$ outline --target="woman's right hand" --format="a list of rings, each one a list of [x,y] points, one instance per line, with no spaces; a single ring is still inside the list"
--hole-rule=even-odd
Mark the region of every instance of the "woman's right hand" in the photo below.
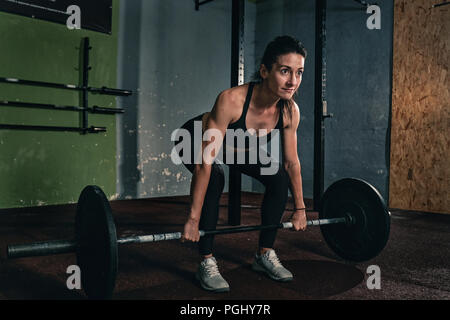
[[[294,212],[291,217],[291,221],[293,224],[294,230],[298,231],[301,230],[303,231],[306,230],[307,224],[306,212],[305,209],[301,209],[294,211]]]
[[[198,242],[200,238],[199,227],[199,221],[196,219],[189,218],[185,224],[184,227],[183,233],[181,238],[181,242],[189,241],[194,242]]]

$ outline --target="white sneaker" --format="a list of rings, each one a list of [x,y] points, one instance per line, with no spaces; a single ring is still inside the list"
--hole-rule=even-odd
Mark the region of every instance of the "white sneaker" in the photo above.
[[[214,292],[225,292],[229,291],[229,285],[221,275],[218,269],[217,262],[213,256],[209,258],[205,259],[201,262],[196,275],[196,279],[199,280],[201,285],[203,289]]]
[[[282,265],[274,250],[272,249],[261,255],[256,254],[255,259],[252,265],[252,269],[256,271],[265,273],[272,279],[278,281],[285,282],[293,280],[293,274]]]

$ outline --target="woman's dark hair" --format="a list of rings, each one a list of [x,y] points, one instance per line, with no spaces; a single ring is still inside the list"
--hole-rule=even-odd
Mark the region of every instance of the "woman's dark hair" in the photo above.
[[[305,59],[307,56],[307,51],[303,45],[300,41],[288,35],[278,36],[268,44],[264,52],[263,57],[261,61],[261,65],[264,65],[269,72],[271,70],[273,65],[277,62],[278,57],[282,55],[292,53],[296,53],[302,55]],[[293,101],[280,99],[278,106],[284,111],[288,110],[290,117],[292,113],[292,107]],[[253,77],[253,81],[260,82],[260,84],[263,80],[260,74],[259,70],[255,72]]]

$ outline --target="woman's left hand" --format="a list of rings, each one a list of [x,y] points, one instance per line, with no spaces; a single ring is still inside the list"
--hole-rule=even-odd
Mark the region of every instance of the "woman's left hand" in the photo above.
[[[305,209],[300,209],[302,210],[296,210],[291,217],[291,221],[293,224],[294,230],[297,231],[302,230],[302,231],[306,230],[307,224],[306,212]]]

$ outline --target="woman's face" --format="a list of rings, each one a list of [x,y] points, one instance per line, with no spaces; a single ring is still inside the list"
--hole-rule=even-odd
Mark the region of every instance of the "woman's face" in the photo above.
[[[301,55],[296,53],[287,53],[289,54],[280,55],[272,66],[270,72],[263,64],[261,67],[260,72],[270,91],[275,95],[282,99],[288,100],[292,98],[292,97],[299,87],[302,80],[302,74],[303,76],[305,58]]]

